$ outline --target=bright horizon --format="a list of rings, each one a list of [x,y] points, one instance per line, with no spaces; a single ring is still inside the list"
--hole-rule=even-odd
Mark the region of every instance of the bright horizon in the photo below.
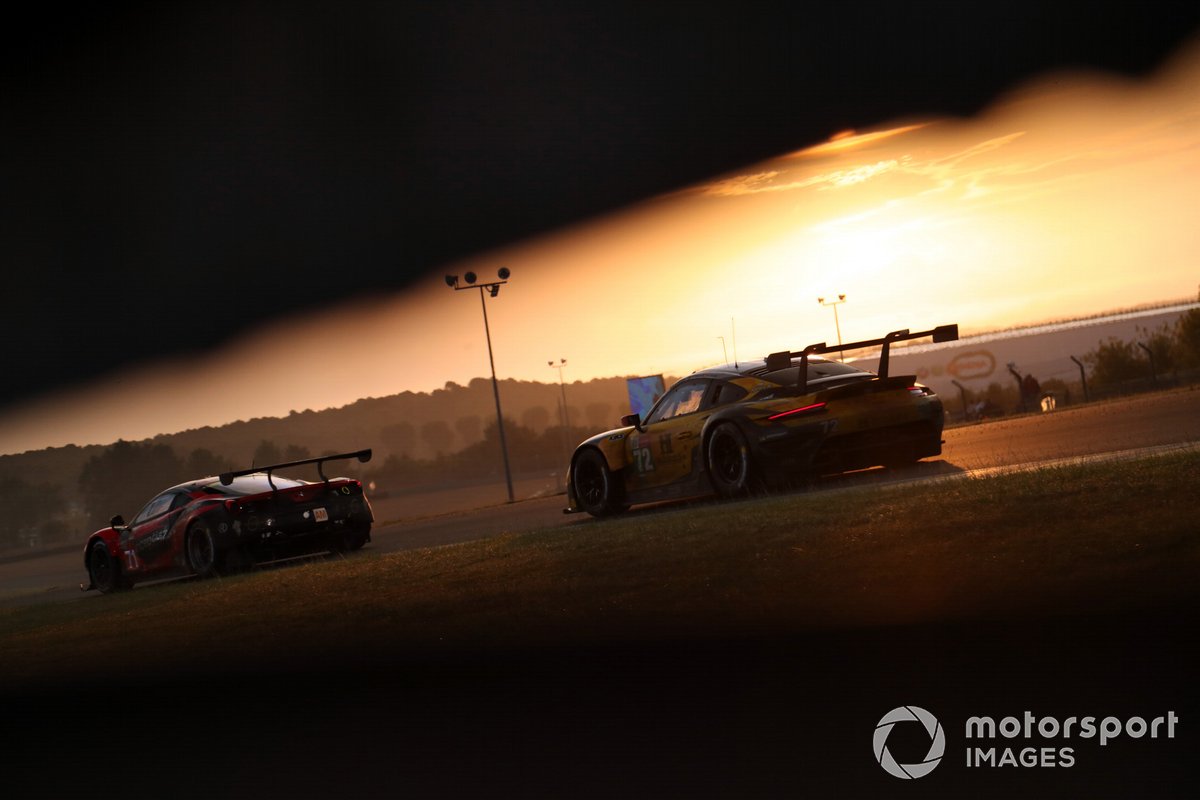
[[[868,131],[836,133],[830,139],[569,228],[430,271],[424,283],[408,292],[374,296],[265,326],[228,347],[190,358],[149,364],[16,407],[0,419],[0,453],[129,440],[233,421],[343,406],[364,398],[427,390],[490,375],[478,292],[452,292],[442,276],[474,271],[486,282],[504,265],[513,275],[487,307],[499,379],[558,381],[546,362],[566,357],[565,381],[658,373],[680,375],[723,361],[722,336],[729,358],[750,358],[836,337],[833,311],[816,300],[846,294],[838,313],[843,341],[874,337],[889,330],[959,323],[964,335],[1195,297],[1200,279],[1200,228],[1193,219],[1200,202],[1200,48],[1193,44],[1146,82],[1093,73],[1055,74],[1015,88],[974,119],[895,120]]]

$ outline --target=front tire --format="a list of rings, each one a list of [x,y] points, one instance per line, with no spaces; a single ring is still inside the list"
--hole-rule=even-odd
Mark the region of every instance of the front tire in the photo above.
[[[193,524],[188,532],[186,544],[186,552],[189,566],[198,577],[205,578],[219,575],[222,567],[222,555],[218,549],[216,540],[210,527],[204,522],[200,521]]]
[[[623,493],[616,476],[609,468],[602,454],[594,449],[584,449],[577,458],[572,470],[572,483],[577,501],[583,510],[595,517],[607,516],[625,511],[629,507],[622,502]]]
[[[102,541],[96,541],[89,551],[87,560],[89,575],[92,585],[102,593],[107,594],[128,589],[130,585],[127,579],[123,576],[120,561],[111,555],[106,544]]]
[[[743,433],[733,423],[725,423],[717,426],[710,435],[706,448],[708,471],[710,482],[718,495],[728,498],[744,496],[750,492],[753,484],[754,469],[749,446]]]

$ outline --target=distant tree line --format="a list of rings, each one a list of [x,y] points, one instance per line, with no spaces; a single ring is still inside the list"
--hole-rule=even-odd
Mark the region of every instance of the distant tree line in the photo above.
[[[70,526],[58,516],[51,516],[47,511],[63,507],[63,490],[57,485],[31,483],[23,478],[10,476],[0,479],[0,551],[27,547],[48,540],[56,541],[65,537]]]
[[[438,457],[417,459],[407,455],[389,454],[379,466],[364,469],[364,479],[374,482],[378,491],[393,492],[459,482],[486,479],[503,480],[503,459],[497,422],[491,422],[484,428],[481,440],[453,453],[439,453]],[[597,431],[589,427],[550,426],[539,432],[506,416],[504,426],[509,466],[514,475],[564,472],[575,445]]]
[[[164,489],[192,478],[214,475],[232,468],[230,462],[205,449],[197,449],[181,458],[170,445],[159,443],[135,443],[121,440],[90,458],[84,465],[79,478],[79,496],[84,512],[92,526],[102,525],[114,514],[120,514],[130,520],[148,500]]]
[[[1154,331],[1139,329],[1138,341],[1125,341],[1112,337],[1100,343],[1097,348],[1084,356],[1084,361],[1091,367],[1090,383],[1099,389],[1113,389],[1129,384],[1168,377],[1177,378],[1179,372],[1200,370],[1200,309],[1191,309],[1180,316],[1172,326],[1164,326]]]
[[[386,454],[418,460],[434,460],[472,447],[484,441],[489,432],[480,414],[459,416],[452,424],[444,419],[433,419],[418,424],[405,420],[385,425],[379,431],[377,448]],[[612,403],[591,402],[581,410],[573,405],[566,408],[566,419],[573,430],[598,432],[616,426],[620,414]],[[547,435],[551,431],[560,431],[568,423],[563,421],[563,411],[561,403],[553,413],[543,405],[531,406],[521,413],[519,426],[539,437]],[[519,424],[506,416],[506,428]],[[428,458],[417,459],[418,452],[423,452]]]

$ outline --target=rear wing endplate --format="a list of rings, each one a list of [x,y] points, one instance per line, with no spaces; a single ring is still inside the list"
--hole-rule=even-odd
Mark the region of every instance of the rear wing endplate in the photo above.
[[[807,387],[807,361],[809,355],[825,354],[872,347],[881,347],[880,359],[877,373],[880,378],[888,378],[890,347],[892,343],[928,337],[932,337],[934,343],[956,341],[959,337],[958,324],[950,324],[919,332],[911,332],[907,329],[891,332],[881,338],[828,346],[825,342],[810,345],[800,351],[791,352],[785,351],[770,354],[766,358],[766,367],[769,372],[790,367],[793,358],[800,358],[799,388],[803,394]]]
[[[310,464],[316,464],[318,473],[323,481],[328,483],[329,479],[324,473],[323,468],[324,463],[328,461],[349,459],[354,458],[364,463],[370,460],[372,456],[372,450],[368,448],[355,452],[317,457],[235,471],[227,472],[220,474],[219,478],[221,485],[230,485],[235,478],[256,473],[266,473],[268,481],[274,491],[275,486],[272,480],[272,474],[274,470]]]

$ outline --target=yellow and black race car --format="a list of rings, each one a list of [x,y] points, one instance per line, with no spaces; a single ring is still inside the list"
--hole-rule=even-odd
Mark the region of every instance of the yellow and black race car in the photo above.
[[[888,375],[889,346],[895,342],[931,337],[935,343],[958,339],[957,324],[920,332],[895,331],[880,339],[836,345],[814,344],[796,352],[778,352],[759,360],[700,370],[678,382],[660,398],[643,421],[636,414],[622,418],[623,427],[586,439],[574,451],[568,475],[568,512],[585,511],[597,517],[625,511],[630,505],[712,493],[733,498],[757,487],[769,488],[811,476],[877,466],[898,466],[941,453],[944,416],[942,401],[913,377]],[[818,356],[822,354],[881,347],[878,374]]]

